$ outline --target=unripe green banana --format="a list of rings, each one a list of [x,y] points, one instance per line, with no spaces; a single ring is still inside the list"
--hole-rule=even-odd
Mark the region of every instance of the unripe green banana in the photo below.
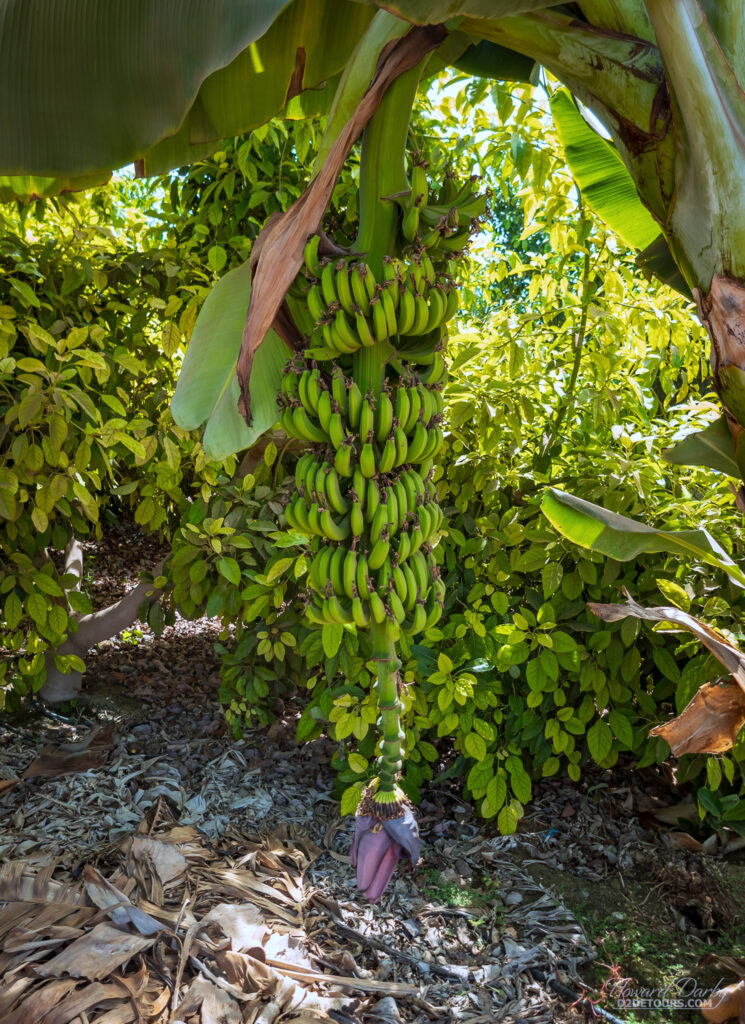
[[[369,626],[371,617],[365,606],[359,596],[354,596],[352,602],[352,614],[355,625],[359,628],[365,628]]]
[[[386,320],[386,336],[393,337],[397,332],[396,307],[394,302],[393,295],[389,288],[383,287],[379,294],[381,304],[383,308]]]
[[[368,599],[370,595],[369,576],[369,568],[367,558],[363,552],[358,555],[356,570],[356,582],[357,590],[361,598]]]
[[[413,324],[407,333],[413,336],[421,335],[425,333],[429,317],[429,305],[426,298],[419,291],[415,296],[415,316]]]
[[[317,414],[321,429],[328,435],[330,422],[332,414],[332,398],[331,393],[327,390],[322,390],[318,401]]]
[[[399,562],[402,563],[408,559],[412,550],[413,543],[412,532],[411,530],[402,529],[398,539],[397,554]]]
[[[365,505],[365,520],[370,524],[377,512],[381,499],[379,487],[376,479],[374,477],[364,481],[366,498]]]
[[[356,303],[360,308],[362,315],[366,317],[370,311],[370,295],[366,286],[366,282],[368,274],[368,267],[363,263],[357,263],[351,268],[350,275],[350,282],[354,299]]]
[[[396,445],[393,437],[389,437],[382,447],[380,455],[378,459],[378,464],[377,468],[380,473],[388,473],[395,467],[396,451]]]
[[[404,464],[407,460],[408,446],[408,442],[406,433],[402,427],[398,426],[395,430],[394,436],[395,454],[394,467],[398,467]]]
[[[442,290],[438,287],[430,288],[429,297],[429,313],[427,323],[424,332],[425,334],[430,332],[440,325],[444,317],[446,306],[446,297]]]
[[[357,595],[356,582],[357,555],[354,550],[347,550],[343,565],[342,576],[343,586],[344,592],[348,598],[352,599]]]
[[[318,255],[318,251],[320,240],[319,234],[314,234],[307,240],[303,253],[303,261],[310,274],[316,277],[320,271]]]
[[[417,463],[421,460],[429,439],[428,431],[420,419],[416,424],[413,434],[409,437],[407,458],[410,463]]]
[[[336,293],[344,311],[351,314],[355,303],[351,288],[348,270],[346,262],[342,259],[336,265],[335,287]]]
[[[366,396],[363,400],[359,421],[358,430],[361,441],[365,442],[369,440],[371,433],[374,437],[375,416],[373,404],[370,397]]]
[[[325,443],[328,439],[326,433],[317,425],[311,421],[305,409],[301,406],[297,406],[292,411],[292,423],[293,427],[292,432],[295,436],[303,440],[316,443]]]
[[[409,413],[406,421],[399,420],[407,435],[411,436],[412,432],[415,428],[421,411],[421,395],[417,386],[408,388],[409,408]]]
[[[370,327],[366,318],[359,306],[354,307],[355,326],[361,347],[372,347],[375,343],[375,338],[371,332]]]
[[[359,428],[360,417],[363,401],[362,393],[356,381],[352,380],[348,389],[348,418],[350,426],[354,429]]]
[[[376,295],[371,300],[373,333],[376,343],[380,343],[386,340],[389,336],[388,324],[384,307],[380,295]]]
[[[327,432],[331,441],[332,446],[337,449],[343,446],[347,442],[347,437],[342,418],[341,413],[335,411],[330,418],[329,427]]]
[[[375,438],[379,444],[383,443],[389,435],[392,427],[394,411],[390,396],[385,390],[378,397],[376,416]]]
[[[402,235],[406,242],[412,243],[416,240],[418,231],[420,214],[419,207],[413,204],[405,211],[402,221],[401,229]]]
[[[403,605],[398,595],[395,590],[391,590],[388,596],[388,604],[394,616],[396,623],[400,625],[406,619],[406,613]]]
[[[309,311],[316,324],[323,320],[326,311],[321,290],[318,285],[313,285],[309,291],[306,299]]]
[[[340,308],[335,315],[333,329],[341,340],[347,352],[352,353],[356,351],[360,346],[360,339],[356,331],[352,326],[344,310]]]
[[[425,167],[421,164],[416,164],[412,167],[411,182],[411,199],[421,208],[426,208],[428,203],[429,193],[429,189]]]
[[[404,385],[400,383],[396,389],[394,411],[395,418],[399,424],[404,427],[408,419],[411,407],[408,388]]]
[[[401,291],[397,315],[397,328],[395,333],[405,335],[409,333],[414,323],[417,309],[415,300],[415,296],[412,290],[406,288]]]
[[[388,528],[388,520],[387,505],[381,501],[374,514],[369,526],[369,531],[370,543],[374,545],[378,540],[383,530]]]
[[[446,299],[446,305],[442,320],[443,323],[446,323],[454,317],[458,310],[460,302],[460,296],[457,288],[453,285],[448,288]]]
[[[319,517],[319,522],[322,533],[330,540],[340,542],[345,540],[349,537],[351,532],[350,519],[350,513],[338,521],[334,520],[328,509],[321,509]]]
[[[372,617],[377,624],[381,624],[385,622],[386,618],[386,608],[380,596],[376,591],[372,591],[369,596],[369,604]]]
[[[350,510],[350,504],[348,499],[343,495],[338,474],[334,468],[329,468],[324,478],[324,489],[329,503],[335,512],[341,515],[345,515]]]
[[[335,268],[331,260],[326,260],[322,268],[321,275],[321,288],[324,301],[327,307],[339,300],[336,290],[336,277]]]
[[[427,621],[427,614],[425,606],[422,601],[418,601],[415,607],[410,631],[411,635],[416,635],[423,631],[426,627]]]
[[[384,562],[390,551],[390,543],[387,535],[387,531],[384,531],[372,547],[368,555],[368,565],[371,570],[378,569]]]
[[[342,416],[348,417],[348,392],[344,375],[337,366],[332,374],[332,395],[338,406]]]
[[[375,476],[377,471],[374,448],[371,442],[366,442],[362,447],[359,460],[359,464],[363,475],[368,478]]]
[[[420,591],[413,571],[406,560],[401,567],[401,571],[403,574],[406,586],[406,596],[405,598],[399,593],[406,609],[407,613],[413,611],[418,596],[420,596]]]
[[[350,441],[336,450],[334,458],[334,468],[340,477],[347,477],[351,476],[352,470],[352,459],[354,448],[352,443]]]
[[[351,505],[350,514],[350,529],[353,537],[358,538],[362,536],[364,529],[364,518],[362,508],[362,504],[359,500],[354,500]]]
[[[428,431],[428,441],[424,451],[419,461],[427,461],[433,458],[440,449],[443,443],[443,432],[437,424]]]

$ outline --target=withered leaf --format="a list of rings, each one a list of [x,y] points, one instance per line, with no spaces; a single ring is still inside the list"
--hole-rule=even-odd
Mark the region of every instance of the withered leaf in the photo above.
[[[668,722],[650,730],[650,736],[659,736],[667,741],[673,754],[678,757],[688,753],[721,753],[732,748],[739,731],[745,722],[745,692],[734,682],[728,680],[715,683],[706,683],[700,688],[680,715]]]
[[[644,607],[635,602],[624,587],[623,592],[628,601],[626,605],[588,603],[589,610],[605,621],[615,621],[631,616],[647,620],[663,622],[671,622],[682,626],[697,636],[745,690],[745,655],[720,634],[695,617],[675,607]]]
[[[704,1003],[700,1007],[701,1012],[705,1019],[713,1024],[720,1024],[730,1019],[742,1020],[745,1013],[745,982],[741,981],[737,983],[718,990]]]
[[[99,923],[87,934],[75,941],[48,962],[35,966],[36,973],[46,977],[60,977],[66,974],[95,981],[105,977],[124,964],[136,954],[143,951],[152,945],[154,938],[126,932],[108,923]]]

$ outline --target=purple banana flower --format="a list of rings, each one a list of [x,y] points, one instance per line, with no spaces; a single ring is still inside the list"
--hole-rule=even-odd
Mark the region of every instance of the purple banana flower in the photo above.
[[[401,816],[388,820],[380,820],[369,815],[358,815],[355,820],[355,833],[350,855],[352,864],[356,869],[357,886],[367,897],[372,904],[378,901],[392,878],[399,859],[406,858],[413,867],[419,860],[420,842],[417,824],[410,808],[405,808]]]

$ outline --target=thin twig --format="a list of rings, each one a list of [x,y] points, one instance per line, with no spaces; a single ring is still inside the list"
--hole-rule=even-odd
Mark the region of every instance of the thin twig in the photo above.
[[[343,933],[355,938],[359,941],[383,952],[392,957],[410,965],[418,968],[421,963],[425,963],[428,971],[451,980],[463,981],[461,976],[436,963],[419,960],[388,945],[380,940],[357,931],[344,924],[334,920],[333,927]]]

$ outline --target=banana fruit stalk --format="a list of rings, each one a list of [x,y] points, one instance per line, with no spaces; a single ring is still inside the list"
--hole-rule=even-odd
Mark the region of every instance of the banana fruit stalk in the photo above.
[[[423,166],[413,168],[411,192],[394,197],[401,207],[398,253],[384,257],[378,276],[359,253],[324,260],[318,256],[319,237],[310,237],[305,249],[305,265],[290,290],[290,309],[308,345],[286,365],[278,399],[281,425],[288,435],[306,442],[307,450],[295,466],[296,493],[285,510],[289,527],[310,539],[306,615],[316,625],[338,624],[368,631],[379,670],[378,693],[382,739],[376,778],[362,801],[373,821],[404,817],[405,798],[396,784],[405,737],[399,721],[397,642],[403,633],[412,638],[436,625],[442,613],[446,590],[434,552],[444,525],[433,481],[434,461],[443,443],[443,389],[446,378],[444,330],[457,311],[459,299],[454,280],[455,260],[485,210],[485,198],[474,195],[472,179],[460,187],[448,176],[438,193],[430,190]],[[374,392],[354,378],[362,349],[373,349],[383,387]],[[395,866],[395,843],[384,850],[375,839],[375,853]],[[378,875],[364,868],[363,881]]]

